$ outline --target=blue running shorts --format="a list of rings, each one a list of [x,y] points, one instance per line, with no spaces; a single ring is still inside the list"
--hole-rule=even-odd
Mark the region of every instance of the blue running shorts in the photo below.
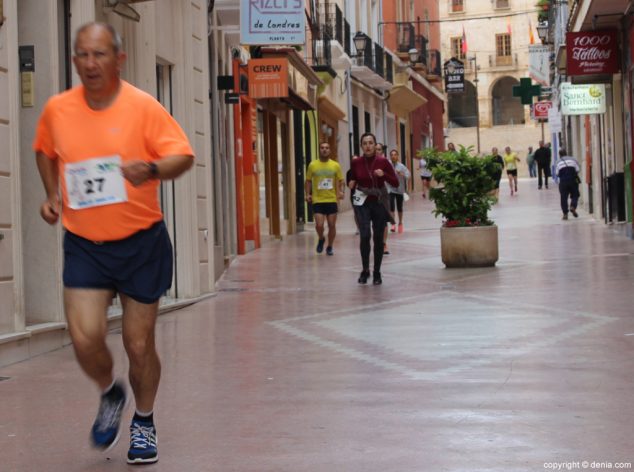
[[[171,242],[164,222],[160,221],[149,228],[138,232],[123,240],[100,242],[89,241],[66,230],[64,238],[64,263],[63,278],[64,286],[68,288],[84,288],[109,289],[126,295],[139,302],[149,304],[156,302],[171,286],[173,270],[173,255]]]

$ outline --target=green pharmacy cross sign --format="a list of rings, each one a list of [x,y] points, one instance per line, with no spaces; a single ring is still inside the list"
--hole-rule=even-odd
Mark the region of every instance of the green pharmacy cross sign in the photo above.
[[[533,101],[533,97],[541,95],[541,85],[532,85],[531,78],[520,78],[520,86],[513,86],[513,97],[520,97],[522,105],[531,105]]]

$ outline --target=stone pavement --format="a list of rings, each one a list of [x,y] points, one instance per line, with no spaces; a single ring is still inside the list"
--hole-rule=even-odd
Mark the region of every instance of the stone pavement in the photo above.
[[[351,213],[341,214],[335,257],[315,254],[312,228],[236,260],[218,284],[218,296],[161,317],[156,331],[164,372],[156,409],[160,462],[143,468],[152,471],[422,472],[583,470],[583,461],[589,461],[588,470],[607,470],[607,466],[634,462],[633,408],[634,374],[634,243],[601,222],[595,222],[582,211],[579,218],[561,222],[556,189],[536,191],[535,180],[521,180],[519,195],[511,198],[503,183],[501,201],[492,214],[500,233],[500,260],[494,269],[444,270],[439,255],[439,221],[430,216],[431,204],[415,194],[406,205],[404,234],[390,235],[382,286],[356,284],[360,261]],[[126,436],[108,456],[90,449],[87,435],[97,408],[97,391],[79,370],[70,347],[1,369],[0,406],[0,471],[125,471]],[[109,336],[119,376],[126,376],[125,357],[118,332]]]

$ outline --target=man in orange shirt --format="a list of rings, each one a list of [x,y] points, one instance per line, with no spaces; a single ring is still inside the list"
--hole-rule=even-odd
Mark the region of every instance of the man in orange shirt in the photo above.
[[[82,85],[55,96],[48,101],[39,120],[33,147],[46,194],[40,210],[42,218],[51,225],[56,224],[61,213],[64,229],[64,302],[69,331],[79,365],[102,391],[99,410],[90,434],[94,447],[108,450],[116,444],[127,396],[123,382],[114,379],[112,356],[105,342],[107,331],[107,310],[112,298],[118,293],[123,307],[122,330],[123,341],[129,360],[129,380],[137,404],[131,427],[131,443],[128,455],[128,463],[149,463],[158,461],[156,433],[153,417],[154,400],[158,389],[161,368],[155,345],[155,325],[160,297],[171,285],[173,266],[172,249],[157,198],[158,181],[176,178],[190,168],[193,162],[193,151],[184,132],[170,115],[154,98],[119,78],[126,56],[121,49],[121,38],[112,26],[101,23],[89,23],[78,30],[74,46],[74,63]]]

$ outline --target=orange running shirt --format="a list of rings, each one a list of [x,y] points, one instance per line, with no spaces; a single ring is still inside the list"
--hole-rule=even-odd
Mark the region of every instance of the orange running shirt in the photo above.
[[[133,160],[153,161],[170,155],[194,155],[185,133],[171,115],[150,95],[121,80],[121,88],[114,102],[104,110],[93,110],[88,106],[84,97],[83,86],[79,86],[50,98],[45,107],[39,120],[33,145],[35,151],[57,160],[63,205],[62,222],[65,228],[75,234],[93,241],[109,241],[123,239],[141,230],[146,229],[163,218],[158,199],[159,179],[151,179],[136,187],[125,181],[127,201],[123,202],[80,209],[70,208],[64,175],[66,165],[100,157],[121,156],[121,162]]]

